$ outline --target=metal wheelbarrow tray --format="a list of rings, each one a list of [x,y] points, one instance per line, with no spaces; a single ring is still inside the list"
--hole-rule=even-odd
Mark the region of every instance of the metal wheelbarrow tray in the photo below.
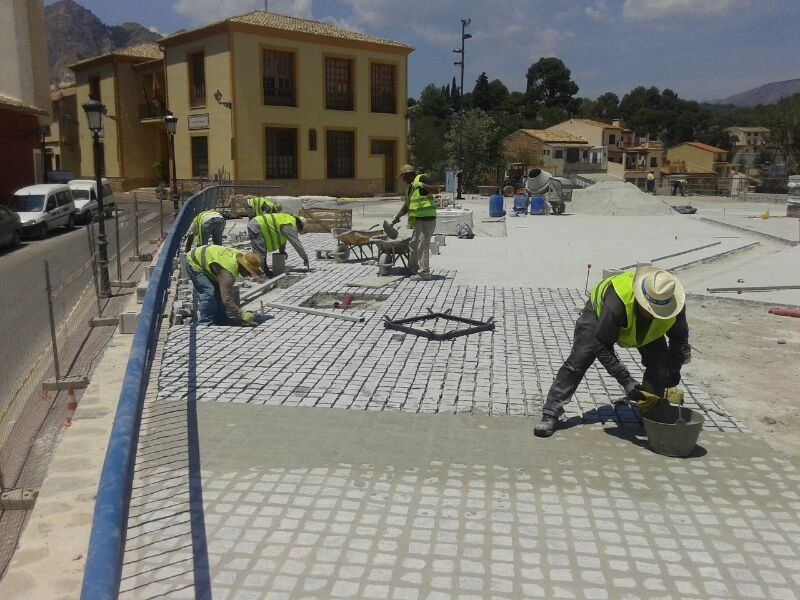
[[[338,245],[334,254],[336,261],[341,263],[345,262],[349,259],[351,251],[361,260],[375,259],[373,247],[375,237],[384,235],[381,230],[373,231],[365,231],[351,230],[340,234],[336,237]]]
[[[378,250],[378,255],[379,275],[389,275],[392,268],[399,259],[404,267],[408,268],[408,261],[410,253],[410,238],[406,238],[395,240],[386,239],[382,237],[374,240]]]

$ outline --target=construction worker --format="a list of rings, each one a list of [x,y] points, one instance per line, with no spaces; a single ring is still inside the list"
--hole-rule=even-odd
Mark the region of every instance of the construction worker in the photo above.
[[[209,244],[221,245],[225,224],[224,217],[218,212],[214,210],[207,210],[199,213],[193,220],[188,233],[184,250],[188,253],[195,239],[197,239],[197,246]]]
[[[305,219],[286,213],[265,213],[248,221],[248,232],[253,252],[260,257],[262,270],[270,278],[272,274],[267,265],[267,254],[277,251],[286,256],[285,248],[287,241],[290,242],[302,260],[307,269],[310,265],[309,260],[297,233],[304,233]]]
[[[260,258],[254,253],[244,253],[232,248],[218,245],[202,245],[186,254],[184,262],[185,269],[193,283],[198,305],[198,325],[209,325],[241,324],[251,326],[257,325],[254,313],[241,310],[234,299],[233,286],[237,277],[253,277],[261,275]]]
[[[675,196],[677,191],[680,190],[680,195],[685,197],[688,186],[688,181],[684,178],[680,178],[673,181],[672,196]]]
[[[656,179],[655,177],[654,170],[650,170],[646,178],[646,192],[653,194],[655,193],[655,183]]]
[[[403,197],[403,205],[393,221],[393,225],[398,223],[403,215],[408,214],[408,226],[413,229],[410,245],[409,268],[413,273],[417,273],[421,280],[431,280],[429,261],[430,242],[436,228],[437,202],[433,194],[439,191],[438,186],[433,185],[429,176],[424,174],[417,175],[415,169],[412,165],[406,164],[401,168],[400,175],[402,180],[406,185]]]
[[[534,434],[539,437],[549,437],[557,429],[564,405],[568,403],[589,368],[596,358],[624,389],[626,401],[637,402],[642,410],[650,409],[641,393],[643,390],[662,398],[666,388],[675,387],[680,381],[681,368],[691,357],[684,305],[685,295],[682,285],[673,275],[663,269],[652,267],[641,267],[635,272],[626,272],[607,278],[592,288],[590,297],[576,323],[571,353],[557,374],[546,399],[541,420],[534,428]],[[626,348],[637,347],[645,369],[642,385],[636,382],[614,352],[614,343]]]
[[[250,197],[247,201],[249,217],[251,218],[257,217],[265,214],[281,212],[282,208],[280,204],[271,200],[266,197]]]

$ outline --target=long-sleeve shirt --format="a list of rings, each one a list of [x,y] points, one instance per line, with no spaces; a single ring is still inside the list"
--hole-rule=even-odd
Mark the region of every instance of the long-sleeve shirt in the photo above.
[[[257,222],[251,219],[248,223],[248,233],[253,252],[265,257],[267,253],[266,246],[261,229]],[[297,253],[304,262],[308,261],[308,257],[299,238],[299,234],[296,228],[288,224],[280,225],[281,233],[293,247]],[[285,246],[281,246],[280,251],[285,252]]]
[[[598,359],[608,372],[623,386],[632,380],[630,374],[614,352],[614,346],[618,339],[620,330],[628,326],[625,306],[612,286],[609,286],[604,295],[602,308],[596,333],[594,350]],[[681,365],[684,361],[684,357],[689,355],[689,330],[684,307],[677,316],[675,322],[666,334],[669,341],[668,352],[670,363],[674,365]],[[637,335],[643,335],[649,327],[650,321],[637,316],[636,327]]]
[[[229,318],[234,319],[241,319],[242,311],[234,299],[234,293],[233,291],[235,279],[231,273],[216,263],[212,263],[210,267],[218,281],[218,287],[220,292],[220,296],[224,307]]]

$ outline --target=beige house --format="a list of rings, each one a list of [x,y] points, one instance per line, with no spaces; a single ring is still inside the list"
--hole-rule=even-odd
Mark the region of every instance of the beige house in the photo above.
[[[100,148],[104,174],[116,189],[130,189],[157,183],[157,164],[168,158],[165,128],[160,118],[141,118],[140,105],[143,101],[143,82],[140,76],[142,65],[152,65],[156,70],[160,69],[162,53],[157,44],[147,43],[134,46],[82,61],[69,67],[75,72],[78,131],[81,158],[79,170],[80,177],[92,178],[94,174],[93,144],[85,113],[81,106],[91,98],[102,101],[107,111]]]
[[[667,158],[670,164],[681,163],[687,172],[698,173],[712,173],[718,177],[730,177],[731,171],[731,164],[728,160],[728,154],[726,150],[698,142],[686,142],[667,150]]]
[[[150,44],[122,50],[73,65],[78,86],[78,104],[84,103],[92,89],[98,91],[114,122],[108,124],[104,142],[107,177],[116,179],[123,188],[153,184],[167,175],[168,143],[162,116],[172,113],[178,120],[174,151],[178,181],[220,179],[248,184],[275,183],[283,194],[368,195],[398,190],[399,166],[407,160],[407,58],[413,47],[323,23],[256,11],[161,39],[158,46]],[[89,132],[81,130],[82,174],[90,174],[92,166]]]
[[[635,145],[634,133],[630,130],[623,127],[618,119],[610,124],[590,119],[582,119],[576,118],[552,126],[547,130],[564,131],[585,139],[590,145],[598,163],[610,161],[622,164],[624,148]]]
[[[540,167],[556,175],[585,172],[595,166],[600,166],[600,163],[592,163],[592,155],[589,143],[579,136],[567,132],[549,129],[545,130],[521,129],[503,139],[504,155],[507,163],[525,164],[526,168]]]
[[[76,86],[71,83],[66,85],[52,86],[50,95],[51,99],[51,112],[53,120],[45,138],[45,144],[46,152],[45,159],[48,171],[56,171],[60,170],[72,172],[76,176],[80,174],[81,157],[79,140],[77,94]]]
[[[736,165],[742,165],[747,169],[752,167],[759,153],[769,143],[769,129],[765,127],[737,127],[728,127],[726,131],[732,135],[735,139],[735,143],[731,162]]]

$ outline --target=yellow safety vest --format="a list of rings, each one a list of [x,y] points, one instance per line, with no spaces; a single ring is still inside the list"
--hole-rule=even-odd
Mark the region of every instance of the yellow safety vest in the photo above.
[[[235,279],[239,274],[239,268],[237,257],[242,253],[234,249],[228,247],[213,245],[205,245],[196,248],[187,254],[187,261],[189,265],[205,274],[216,284],[217,280],[210,265],[217,264],[222,268],[230,273]]]
[[[199,240],[201,237],[202,225],[206,217],[225,218],[218,212],[213,210],[201,211],[194,219],[193,222],[194,232],[198,239],[198,246],[199,244]]]
[[[633,290],[634,272],[626,272],[605,279],[592,288],[590,296],[591,302],[597,316],[599,319],[603,305],[603,297],[609,286],[613,286],[615,291],[625,306],[627,322],[626,327],[620,330],[617,344],[623,347],[640,347],[648,344],[662,337],[669,331],[676,321],[675,317],[668,319],[655,319],[651,321],[642,341],[637,341],[636,320],[636,313],[635,308],[636,302]]]
[[[281,229],[282,226],[287,224],[296,228],[296,217],[287,213],[268,213],[254,218],[261,230],[267,252],[273,252],[278,250],[286,244],[287,240]]]
[[[253,209],[255,217],[265,214],[277,212],[277,206],[273,201],[266,197],[256,197],[248,199],[247,204]]]
[[[408,187],[406,195],[409,199],[409,217],[414,219],[422,217],[436,217],[437,213],[437,204],[433,194],[425,190],[422,184],[421,177],[428,177],[420,173]]]

